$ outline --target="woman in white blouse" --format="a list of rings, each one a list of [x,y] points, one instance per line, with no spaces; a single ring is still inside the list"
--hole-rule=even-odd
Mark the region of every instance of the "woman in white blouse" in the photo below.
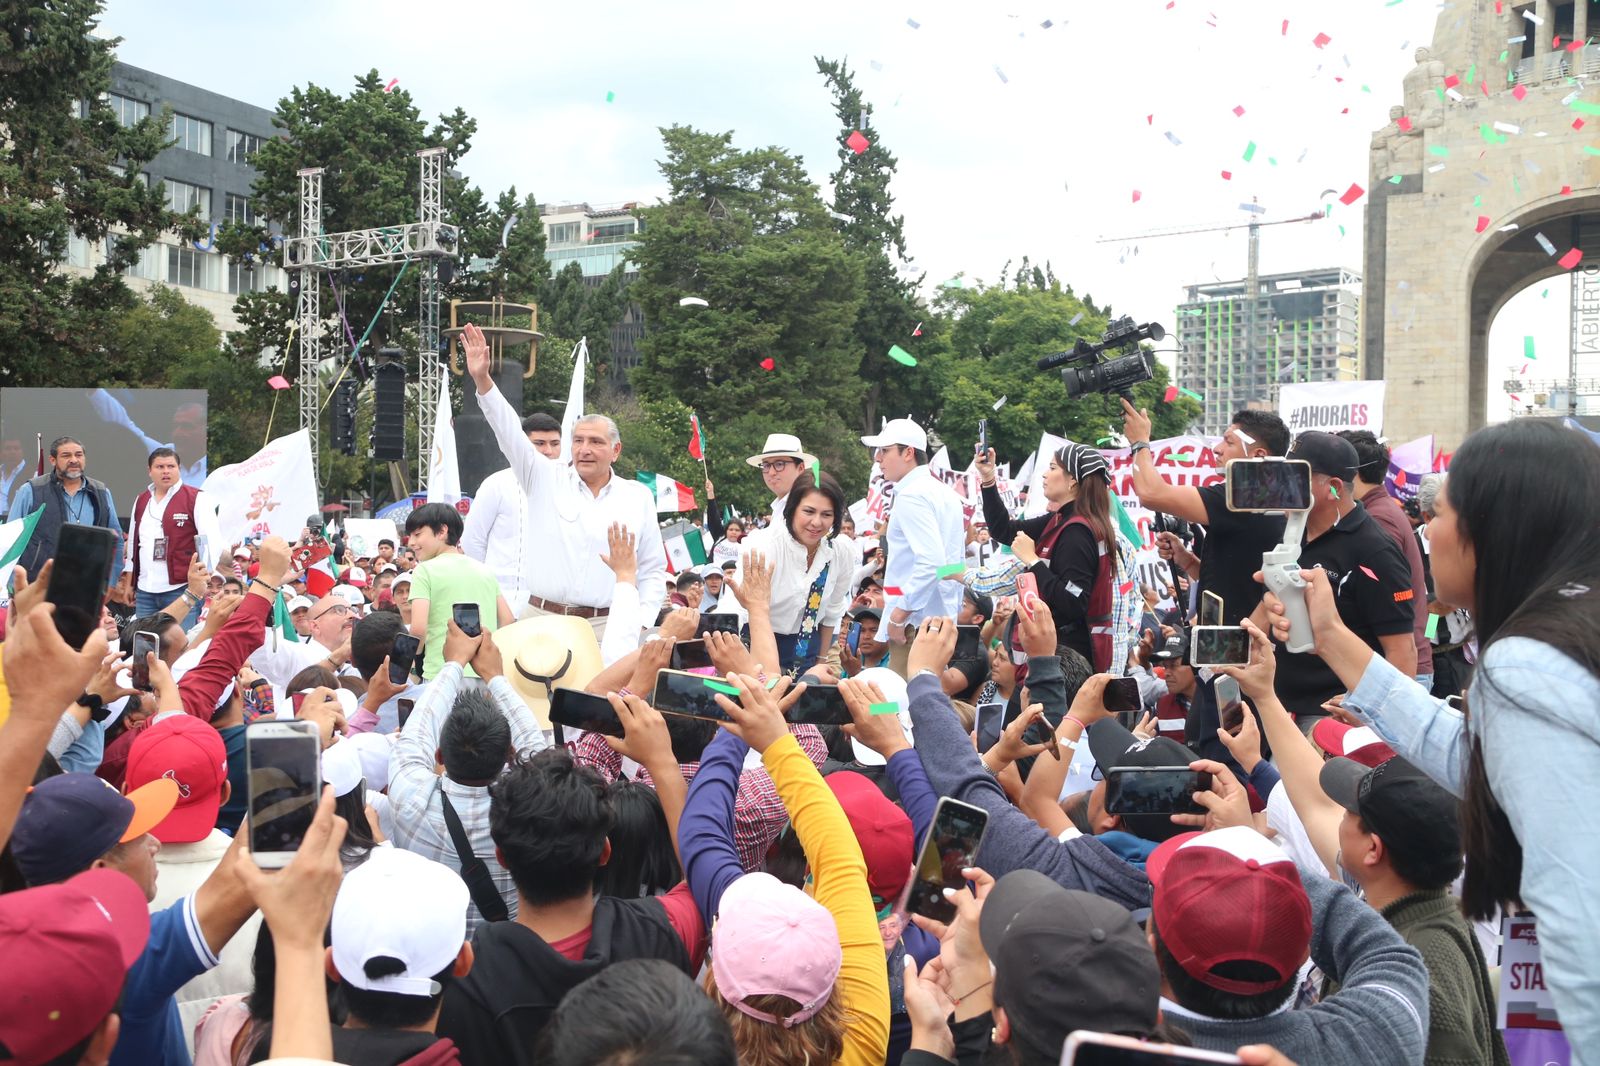
[[[747,534],[739,545],[739,565],[733,580],[735,588],[743,578],[745,563],[751,552],[759,552],[772,567],[771,618],[780,653],[780,669],[793,676],[806,672],[827,651],[847,603],[854,560],[836,549],[835,540],[845,513],[843,491],[830,474],[822,473],[818,482],[808,470],[794,482],[781,517],[783,521]],[[742,603],[736,608],[744,624],[749,618]]]

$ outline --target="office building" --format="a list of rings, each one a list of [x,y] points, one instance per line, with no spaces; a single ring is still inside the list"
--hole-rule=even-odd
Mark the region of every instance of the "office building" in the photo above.
[[[575,261],[580,265],[586,287],[597,288],[619,263],[624,263],[624,279],[631,282],[637,275],[637,266],[628,259],[628,254],[638,243],[642,222],[634,213],[638,205],[631,202],[612,206],[593,207],[585,202],[541,206],[540,213],[546,236],[546,256],[553,276]],[[645,331],[640,306],[630,301],[625,306],[620,320],[611,326],[610,377],[614,383],[626,386],[628,373],[639,363],[638,343]]]
[[[1248,284],[1245,280],[1188,285],[1186,301],[1177,308],[1177,334],[1181,349],[1176,358],[1176,384],[1204,397],[1203,431],[1220,436],[1235,411],[1246,408],[1276,410],[1280,383],[1357,380],[1359,373],[1361,275],[1344,267],[1259,276],[1255,309],[1254,351],[1250,344]]]
[[[250,162],[263,143],[274,136],[273,112],[154,72],[117,62],[113,65],[107,101],[123,125],[131,125],[170,106],[172,113],[168,133],[177,142],[157,155],[142,172],[147,184],[165,186],[169,207],[181,213],[197,208],[201,218],[218,226],[229,220],[250,223],[259,221],[250,193],[258,172]],[[232,311],[239,294],[274,287],[284,292],[287,280],[275,254],[247,266],[167,232],[146,248],[127,272],[128,283],[139,292],[158,282],[177,288],[188,302],[210,311],[219,329],[227,334],[242,328]],[[92,243],[73,234],[63,270],[87,274],[106,260],[105,242]],[[198,244],[210,245],[209,236]]]

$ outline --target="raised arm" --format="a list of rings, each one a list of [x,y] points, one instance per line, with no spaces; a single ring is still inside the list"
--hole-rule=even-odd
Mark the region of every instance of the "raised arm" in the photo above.
[[[1207,524],[1208,516],[1204,501],[1198,490],[1192,487],[1171,485],[1155,470],[1155,462],[1150,450],[1151,424],[1148,412],[1138,410],[1123,398],[1124,435],[1136,449],[1133,453],[1133,486],[1141,505],[1150,510],[1173,515],[1194,523]],[[1145,447],[1135,447],[1142,443]]]
[[[749,748],[740,737],[721,729],[703,752],[699,768],[689,787],[679,827],[679,846],[686,879],[707,926],[715,920],[722,894],[731,883],[744,873],[734,843],[734,812],[742,765]]]
[[[537,451],[522,430],[521,419],[495,385],[492,378],[488,342],[477,325],[468,324],[462,335],[468,371],[476,387],[477,403],[494,433],[497,443],[508,459],[524,491],[532,494],[541,480],[549,477],[551,461]]]

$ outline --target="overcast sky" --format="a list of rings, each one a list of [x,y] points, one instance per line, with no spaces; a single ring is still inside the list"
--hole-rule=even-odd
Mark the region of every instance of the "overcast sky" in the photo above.
[[[101,32],[122,37],[121,59],[270,109],[294,85],[314,83],[346,92],[354,75],[372,68],[409,90],[427,118],[462,106],[480,125],[463,170],[491,197],[511,184],[543,202],[653,200],[662,193],[659,127],[677,123],[733,134],[740,147],[777,144],[799,153],[824,189],[843,136],[812,57],[848,58],[874,110],[866,134],[882,140],[900,159],[894,190],[906,219],[909,252],[932,286],[959,273],[993,283],[1007,259],[1051,260],[1058,278],[1123,313],[1172,325],[1187,283],[1242,277],[1247,252],[1244,230],[1160,239],[1140,235],[1156,230],[1244,223],[1240,203],[1258,199],[1272,221],[1334,207],[1330,219],[1263,230],[1263,273],[1339,265],[1361,269],[1361,199],[1348,208],[1324,192],[1367,182],[1370,133],[1386,124],[1416,46],[1429,42],[1441,6],[1421,0],[1102,0],[1007,0],[991,5],[920,0],[778,4],[692,2],[548,4],[399,2],[235,5],[185,0],[109,0]],[[1565,352],[1566,283],[1556,279],[1512,304],[1491,333],[1492,382],[1521,367],[1522,334],[1535,333],[1542,352]],[[1503,401],[1491,390],[1491,417]]]

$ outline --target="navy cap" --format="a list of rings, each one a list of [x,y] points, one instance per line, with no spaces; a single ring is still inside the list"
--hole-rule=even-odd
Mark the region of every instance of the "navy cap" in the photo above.
[[[32,886],[51,884],[83,871],[118,844],[143,835],[169,815],[179,796],[176,782],[166,778],[156,779],[126,797],[102,779],[88,773],[66,773],[47,779],[29,790],[19,811],[11,838],[12,853],[25,880]]]

